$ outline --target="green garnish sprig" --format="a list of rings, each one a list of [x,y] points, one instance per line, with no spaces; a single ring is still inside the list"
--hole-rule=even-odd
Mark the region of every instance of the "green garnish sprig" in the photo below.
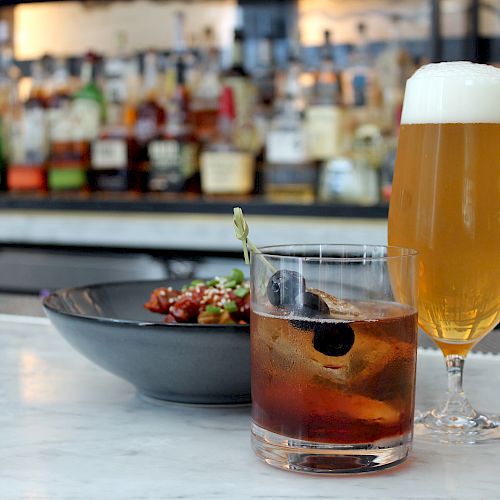
[[[235,207],[233,210],[233,221],[235,233],[236,238],[242,242],[245,264],[250,264],[249,249],[255,253],[262,253],[254,243],[248,238],[249,230],[248,224],[245,220],[242,209],[239,207]],[[266,260],[268,259],[263,258],[265,263],[272,272],[276,272],[276,270],[272,264]]]
[[[249,232],[249,228],[244,218],[242,210],[240,207],[235,207],[233,210],[233,219],[235,234],[236,238],[242,241],[245,263],[250,265],[250,261],[248,249],[256,253],[261,253],[258,249],[251,241],[248,237]]]

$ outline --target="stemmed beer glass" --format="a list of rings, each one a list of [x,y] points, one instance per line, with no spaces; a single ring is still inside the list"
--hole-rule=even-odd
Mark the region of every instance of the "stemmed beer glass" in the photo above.
[[[462,388],[462,374],[466,355],[477,342],[495,328],[500,318],[500,69],[466,62],[429,64],[419,70],[407,82],[389,217],[389,244],[418,249],[419,255],[419,324],[441,349],[445,357],[448,374],[448,395],[441,406],[426,413],[421,419],[421,433],[435,435],[443,442],[472,443],[500,437],[500,418],[477,413],[466,398]]]

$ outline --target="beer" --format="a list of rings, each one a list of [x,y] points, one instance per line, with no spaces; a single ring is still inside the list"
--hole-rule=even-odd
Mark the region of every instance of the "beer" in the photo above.
[[[408,81],[405,98],[389,218],[389,244],[418,249],[419,255],[419,324],[438,344],[445,354],[465,355],[473,345],[495,327],[500,317],[500,69],[467,63],[448,63],[428,66],[419,71]]]

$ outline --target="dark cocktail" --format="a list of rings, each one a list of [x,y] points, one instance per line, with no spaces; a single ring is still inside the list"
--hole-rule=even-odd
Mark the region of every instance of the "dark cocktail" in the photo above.
[[[251,328],[252,357],[253,443],[257,454],[269,463],[286,468],[312,472],[354,472],[367,471],[398,463],[407,456],[412,439],[417,337],[417,317],[414,305],[414,253],[408,250],[379,247],[302,246],[263,249],[264,254],[254,254],[252,264],[252,305]],[[407,291],[395,297],[391,290],[395,279]]]

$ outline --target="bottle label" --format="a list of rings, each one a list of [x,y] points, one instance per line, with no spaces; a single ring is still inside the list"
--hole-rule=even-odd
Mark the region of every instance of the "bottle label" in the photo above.
[[[126,169],[128,164],[127,145],[125,140],[117,139],[103,139],[94,142],[92,146],[92,169]]]
[[[44,163],[48,155],[48,144],[47,129],[46,125],[47,121],[47,115],[43,108],[24,109],[23,124],[23,143],[25,156],[24,160],[26,164],[37,165]]]
[[[169,171],[174,170],[178,171],[180,176],[187,179],[193,175],[197,169],[196,159],[197,147],[195,143],[189,142],[181,142],[174,140],[154,140],[149,143],[148,148],[148,154],[150,161],[152,170],[163,171]]]
[[[266,154],[267,162],[272,163],[290,163],[294,164],[308,162],[307,138],[305,132],[301,129],[297,130],[271,130],[268,134],[266,142]]]
[[[72,128],[70,106],[68,105],[62,105],[64,106],[48,109],[48,116],[49,138],[50,142],[58,142],[62,143],[71,141],[72,137]]]
[[[231,151],[227,152],[213,151],[207,151],[202,154],[201,159],[201,183],[202,191],[207,194],[248,194],[253,190],[254,184],[254,157],[250,154],[245,152]]]
[[[90,99],[77,99],[73,101],[72,112],[72,135],[74,140],[79,141],[91,141],[97,138],[99,133],[101,116],[101,109],[98,102]]]
[[[317,105],[308,107],[306,114],[306,123],[309,149],[309,153],[312,159],[317,160],[327,160],[342,153],[343,139],[343,129],[344,125],[343,118],[343,114],[341,108],[334,106],[327,106]]]

